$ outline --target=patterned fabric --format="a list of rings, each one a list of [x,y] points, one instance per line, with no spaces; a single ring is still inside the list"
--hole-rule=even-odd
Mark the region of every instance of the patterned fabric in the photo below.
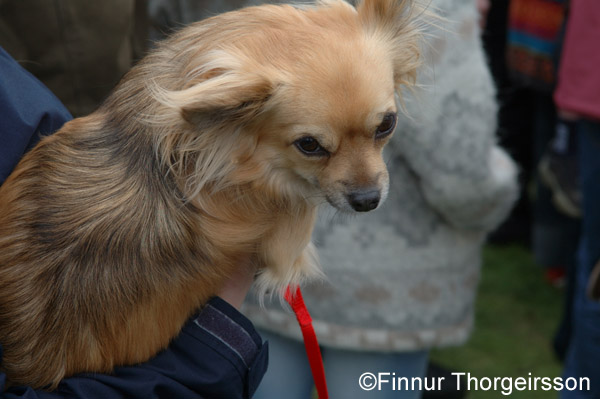
[[[560,50],[560,43],[565,14],[565,6],[561,0],[512,0],[510,4],[509,15],[507,62],[515,82],[547,92],[551,91],[554,86],[556,78],[556,66]]]
[[[481,249],[485,234],[505,217],[517,195],[516,168],[511,159],[495,145],[496,110],[495,93],[481,47],[474,0],[434,0],[431,5],[439,8],[445,19],[439,28],[431,27],[431,42],[426,45],[426,66],[419,77],[420,88],[413,94],[403,93],[408,115],[401,114],[397,130],[386,150],[391,182],[389,198],[379,209],[364,215],[342,215],[330,209],[323,209],[313,236],[327,280],[303,287],[304,298],[313,318],[316,332],[321,345],[348,349],[382,351],[405,351],[464,343],[469,335],[473,322],[473,309],[480,270]],[[263,310],[252,297],[246,302],[245,313],[258,327],[300,340],[300,330],[289,310],[284,310],[276,299]]]

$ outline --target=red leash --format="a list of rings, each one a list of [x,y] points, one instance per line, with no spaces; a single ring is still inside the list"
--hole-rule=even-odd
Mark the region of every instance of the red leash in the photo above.
[[[301,329],[308,358],[319,399],[328,399],[329,397],[327,389],[325,373],[321,354],[317,338],[312,323],[312,319],[305,305],[299,286],[293,295],[289,286],[286,290],[284,298],[291,306],[295,314]]]

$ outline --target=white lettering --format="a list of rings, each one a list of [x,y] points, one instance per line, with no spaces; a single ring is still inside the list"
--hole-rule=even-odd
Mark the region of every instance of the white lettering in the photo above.
[[[391,382],[387,379],[382,378],[385,376],[389,376],[391,374],[388,372],[379,372],[378,375],[378,390],[381,391],[382,389],[382,384]]]

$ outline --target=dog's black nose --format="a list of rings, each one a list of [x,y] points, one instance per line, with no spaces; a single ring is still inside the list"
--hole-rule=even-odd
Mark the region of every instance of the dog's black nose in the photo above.
[[[349,203],[355,211],[360,212],[365,212],[370,211],[374,209],[378,206],[380,199],[380,194],[379,190],[366,190],[364,191],[359,191],[353,192],[347,195],[347,198]]]

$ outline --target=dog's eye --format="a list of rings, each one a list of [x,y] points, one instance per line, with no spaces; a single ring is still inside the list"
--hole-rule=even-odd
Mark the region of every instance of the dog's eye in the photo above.
[[[387,136],[393,132],[396,124],[397,117],[395,113],[387,113],[384,117],[382,122],[377,128],[375,134],[375,138],[380,139],[378,138],[383,138]]]
[[[295,146],[303,153],[310,156],[321,156],[328,155],[328,153],[320,144],[317,140],[312,137],[307,136],[299,139],[294,142]]]

